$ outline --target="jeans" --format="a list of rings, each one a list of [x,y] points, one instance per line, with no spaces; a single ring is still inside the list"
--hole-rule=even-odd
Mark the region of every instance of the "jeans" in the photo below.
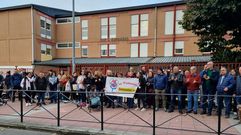
[[[181,111],[183,107],[182,106],[182,96],[179,94],[182,94],[182,89],[181,88],[179,89],[175,89],[171,88],[170,90],[171,94],[175,94],[173,95],[171,95],[171,103],[169,108],[170,110],[174,110],[175,106],[176,96],[178,97],[178,110]]]
[[[79,96],[80,94],[79,99],[79,101],[84,102],[85,104],[86,100],[86,93],[85,89],[80,89]]]
[[[27,103],[31,103],[31,92],[26,90],[24,94],[25,96],[25,102]]]
[[[218,107],[220,107],[222,110],[224,106],[223,105],[223,99],[226,107],[225,114],[226,115],[230,115],[231,107],[231,97],[230,96],[232,95],[226,95],[224,93],[218,93],[218,99],[217,97]],[[225,95],[225,96],[219,96],[221,95]]]
[[[138,101],[138,108],[141,108],[141,101],[143,105],[143,108],[146,108],[146,104],[145,95],[139,94],[141,95],[138,95],[137,101],[138,99],[137,103]]]
[[[45,92],[38,92],[37,96],[38,94],[38,103],[44,103],[45,96]]]
[[[205,113],[208,107],[208,113],[211,114],[212,112],[213,107],[214,105],[215,95],[215,91],[213,90],[207,89],[203,89],[203,95],[204,95],[202,99],[202,108]]]
[[[162,100],[162,107],[165,108],[166,108],[166,101],[165,90],[161,90],[155,89],[155,100],[156,108],[159,109],[159,104],[160,106],[159,100],[160,102],[160,96]]]
[[[195,91],[188,90],[187,94],[188,100],[188,111],[192,111],[192,108],[194,112],[197,112],[198,106],[198,92],[200,91],[196,90],[193,90]],[[193,101],[194,99],[194,106],[192,105]]]

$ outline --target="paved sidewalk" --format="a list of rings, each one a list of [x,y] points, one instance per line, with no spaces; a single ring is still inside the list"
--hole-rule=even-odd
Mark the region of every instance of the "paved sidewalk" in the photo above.
[[[69,102],[66,104],[62,103],[60,111],[61,117],[61,129],[64,128],[74,131],[77,129],[83,131],[96,133],[115,134],[138,134],[148,135],[152,134],[153,128],[149,125],[152,125],[153,121],[153,113],[152,109],[148,109],[148,110],[144,112],[132,110],[129,111],[122,108],[118,108],[114,109],[110,108],[104,108],[104,132],[100,131],[101,124],[99,122],[101,119],[101,115],[100,111],[93,110],[90,114],[86,108],[80,109],[75,107],[77,106]],[[213,130],[217,131],[218,127],[218,117],[216,116],[207,117],[206,115],[199,115],[190,114],[190,116],[185,114],[181,115],[176,112],[172,113],[168,113],[161,110],[161,111],[156,112],[156,125],[161,125],[156,128],[156,135],[205,135],[212,134]],[[32,123],[49,127],[53,128],[57,128],[57,121],[55,117],[57,114],[57,104],[50,104],[45,106],[39,110],[33,110],[26,114],[23,120],[25,124],[31,125]],[[16,115],[14,116],[0,116],[0,121],[9,122],[13,123],[20,122],[20,117],[9,107],[10,106],[14,108],[20,113],[20,103],[18,102],[13,103],[9,102],[7,106],[0,106],[0,114],[5,114]],[[222,130],[234,124],[239,122],[231,119],[233,118],[228,119],[222,118],[222,124],[221,126]],[[240,125],[228,129],[225,133],[228,134],[232,134],[237,135],[241,134],[239,129],[241,129]],[[26,112],[34,106],[30,107],[24,107],[24,112]],[[51,112],[54,116],[50,115]],[[200,132],[194,132],[198,130]],[[204,126],[207,125],[208,127]]]

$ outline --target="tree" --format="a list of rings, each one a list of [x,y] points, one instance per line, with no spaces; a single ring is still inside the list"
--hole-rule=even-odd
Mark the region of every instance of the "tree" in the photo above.
[[[213,57],[211,58],[215,61],[226,62],[236,62],[241,61],[241,50],[240,52],[241,44],[241,0],[187,0],[187,10],[184,11],[183,21],[179,23],[181,23],[184,29],[191,31],[195,34],[200,37],[196,44],[198,45],[201,52],[213,52]]]

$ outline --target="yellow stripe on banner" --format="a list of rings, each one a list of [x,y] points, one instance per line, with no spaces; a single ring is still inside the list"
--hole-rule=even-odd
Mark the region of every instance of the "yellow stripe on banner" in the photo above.
[[[137,91],[133,88],[123,88],[119,87],[119,92],[134,92]]]

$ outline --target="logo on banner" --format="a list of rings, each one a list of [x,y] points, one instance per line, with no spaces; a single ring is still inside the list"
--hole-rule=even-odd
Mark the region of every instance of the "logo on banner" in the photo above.
[[[112,90],[112,92],[116,91],[118,84],[118,80],[116,79],[111,79],[110,82],[110,87]]]

